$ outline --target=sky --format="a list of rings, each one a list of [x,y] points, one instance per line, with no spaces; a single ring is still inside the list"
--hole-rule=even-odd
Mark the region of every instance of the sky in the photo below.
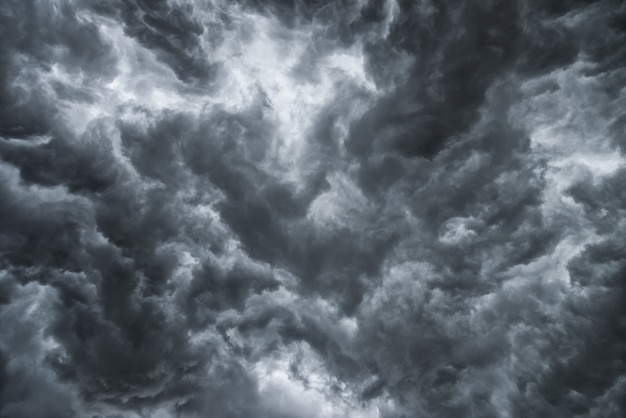
[[[622,1],[505,0],[3,0],[0,4],[0,418],[293,418],[626,417],[626,6]]]

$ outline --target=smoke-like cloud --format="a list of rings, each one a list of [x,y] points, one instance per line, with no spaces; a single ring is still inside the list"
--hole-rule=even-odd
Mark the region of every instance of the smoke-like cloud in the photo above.
[[[0,417],[383,417],[616,417],[626,415],[626,245],[625,143],[626,9],[620,1],[367,1],[5,0],[0,9]]]

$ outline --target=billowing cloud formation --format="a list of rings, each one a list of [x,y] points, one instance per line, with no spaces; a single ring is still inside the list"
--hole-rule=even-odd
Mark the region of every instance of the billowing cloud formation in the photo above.
[[[65,417],[616,417],[626,415],[626,246],[625,144],[626,10],[619,1],[351,1],[5,0],[0,11],[0,418]]]

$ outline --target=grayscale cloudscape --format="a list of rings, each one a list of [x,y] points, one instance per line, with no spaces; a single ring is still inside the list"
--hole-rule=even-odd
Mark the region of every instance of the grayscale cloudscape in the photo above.
[[[0,418],[247,418],[624,417],[626,413],[626,6],[621,1],[370,0],[3,0],[0,4]]]

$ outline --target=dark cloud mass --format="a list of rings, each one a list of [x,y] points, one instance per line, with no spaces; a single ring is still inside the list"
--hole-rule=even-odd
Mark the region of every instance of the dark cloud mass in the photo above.
[[[364,0],[360,1],[86,0],[6,0],[0,3],[0,418],[341,417],[626,417],[626,135],[626,9],[622,1],[502,1]]]

